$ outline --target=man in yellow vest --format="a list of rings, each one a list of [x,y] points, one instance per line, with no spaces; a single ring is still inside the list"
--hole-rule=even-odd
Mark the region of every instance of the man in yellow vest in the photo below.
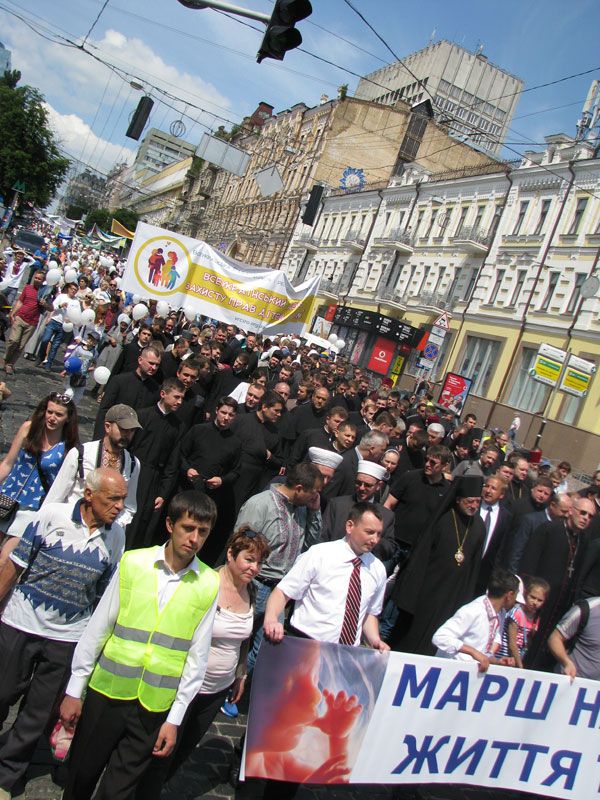
[[[89,800],[104,770],[95,800],[124,800],[128,798],[151,758],[168,756],[173,750],[179,726],[189,703],[199,691],[205,673],[217,600],[219,581],[217,574],[196,558],[216,520],[216,505],[207,495],[194,491],[177,494],[170,504],[166,524],[170,538],[164,546],[129,551],[122,557],[116,573],[97,608],[74,653],[71,676],[60,712],[62,722],[68,729],[77,726],[70,753],[68,782],[63,796],[64,800]],[[87,693],[83,707],[81,697],[87,685]]]

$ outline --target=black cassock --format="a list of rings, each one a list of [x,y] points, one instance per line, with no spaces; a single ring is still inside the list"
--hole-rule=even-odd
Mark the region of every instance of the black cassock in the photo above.
[[[94,428],[93,439],[101,439],[104,435],[104,424],[106,413],[114,404],[125,404],[137,411],[150,406],[159,399],[160,390],[156,381],[150,377],[143,379],[135,372],[127,372],[111,378],[106,387],[98,412]]]
[[[563,519],[539,525],[533,532],[528,541],[520,563],[521,577],[537,577],[545,579],[550,585],[550,592],[541,611],[538,632],[530,643],[526,657],[526,665],[541,669],[551,669],[555,663],[546,648],[546,641],[556,624],[574,602],[576,585],[585,555],[587,540],[586,532],[570,535]]]
[[[156,405],[138,411],[138,418],[143,428],[137,430],[129,449],[132,455],[136,456],[141,464],[137,490],[137,512],[126,532],[128,549],[150,546],[165,541],[167,536],[165,531],[157,528],[161,516],[160,512],[154,512],[154,502],[157,497],[161,497],[167,502],[177,480],[178,458],[178,443],[182,428],[180,420],[172,413],[164,415]]]
[[[233,487],[235,502],[236,514],[247,499],[266,488],[270,482],[279,472],[284,463],[281,447],[280,435],[275,425],[266,421],[262,423],[254,410],[245,414],[237,416],[232,426],[232,431],[238,436],[242,443],[242,449],[239,476]],[[267,460],[267,451],[271,452],[271,458]]]
[[[485,540],[485,526],[479,514],[471,518],[454,511],[458,530],[458,541],[452,511],[448,511],[432,524],[418,539],[411,553],[406,569],[399,576],[391,597],[402,612],[391,639],[394,650],[432,656],[436,651],[431,641],[435,631],[463,605],[472,600],[480,564],[483,545]],[[464,560],[459,566],[455,557],[461,541]],[[467,526],[469,531],[465,538]]]

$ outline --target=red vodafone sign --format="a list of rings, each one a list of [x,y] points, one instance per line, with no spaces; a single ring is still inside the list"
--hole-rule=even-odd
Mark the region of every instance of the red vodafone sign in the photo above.
[[[368,369],[380,374],[387,374],[390,368],[396,349],[396,343],[383,337],[378,337],[373,347],[367,367]]]

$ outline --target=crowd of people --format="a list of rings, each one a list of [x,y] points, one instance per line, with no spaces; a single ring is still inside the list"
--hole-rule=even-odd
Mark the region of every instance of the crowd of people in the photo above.
[[[120,291],[121,261],[85,251],[71,252],[55,244],[31,258],[25,285],[7,299],[9,332],[3,369],[13,376],[24,348],[40,368],[50,370],[66,345],[62,385],[40,401],[31,417],[18,430],[0,466],[0,604],[1,721],[20,698],[17,716],[0,745],[0,798],[7,798],[24,776],[40,737],[56,723],[51,739],[58,759],[70,752],[65,799],[155,797],[179,769],[221,708],[234,715],[265,638],[276,644],[285,634],[339,644],[475,661],[483,671],[491,664],[564,672],[571,677],[600,678],[600,471],[578,492],[570,484],[570,464],[530,463],[528,452],[515,447],[513,432],[481,430],[473,412],[460,418],[436,406],[427,381],[404,393],[330,352],[320,352],[292,337],[265,338],[231,325],[170,310],[162,317],[156,300],[145,301],[147,313],[135,320],[131,308],[140,302]],[[77,410],[85,391],[98,406],[92,440],[80,442]],[[267,781],[264,797],[293,797],[296,786]],[[348,774],[340,757],[322,781]],[[111,373],[107,383],[96,369],[103,366]]]

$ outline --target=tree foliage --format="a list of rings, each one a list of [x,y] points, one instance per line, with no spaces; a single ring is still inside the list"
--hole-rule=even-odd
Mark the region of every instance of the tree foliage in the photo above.
[[[105,208],[91,210],[86,216],[85,221],[85,226],[86,230],[90,230],[94,224],[106,232],[110,233],[112,219],[115,219],[131,231],[135,229],[138,219],[137,213],[128,208],[120,208],[113,212]]]
[[[0,80],[0,193],[8,200],[12,197],[11,189],[19,180],[25,183],[24,199],[33,201],[37,206],[44,207],[50,202],[67,171],[70,160],[61,156],[55,136],[49,125],[48,113],[44,104],[44,98],[38,90],[29,86],[17,86],[19,74],[13,71],[4,73]]]

